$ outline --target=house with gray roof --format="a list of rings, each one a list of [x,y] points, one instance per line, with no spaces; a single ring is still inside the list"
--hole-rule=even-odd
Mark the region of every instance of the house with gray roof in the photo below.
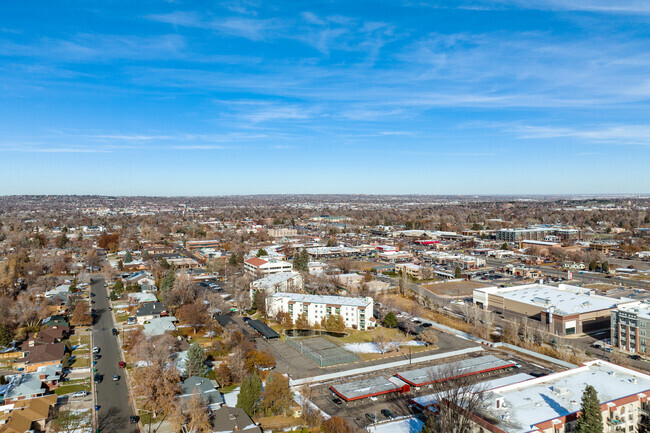
[[[192,397],[195,392],[197,392],[210,410],[214,411],[220,408],[224,403],[222,395],[216,388],[218,387],[218,383],[203,377],[195,376],[191,376],[185,380],[180,384],[181,394],[178,398],[183,399],[188,399]]]

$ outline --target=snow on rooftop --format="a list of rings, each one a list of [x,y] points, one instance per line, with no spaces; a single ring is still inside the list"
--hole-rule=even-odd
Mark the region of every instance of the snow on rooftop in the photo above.
[[[368,427],[367,430],[372,433],[420,433],[424,423],[416,417],[410,417],[383,423],[377,424]]]
[[[535,378],[527,373],[518,373],[518,374],[481,382],[477,384],[477,389],[484,391],[489,391],[493,389],[516,383],[522,382],[528,380]],[[423,407],[427,407],[437,402],[438,398],[438,394],[433,394],[425,395],[411,399],[413,402]]]
[[[252,284],[253,287],[270,288],[296,277],[300,273],[291,271],[293,272],[280,272],[269,275],[255,281]]]
[[[397,391],[402,386],[382,377],[373,377],[375,378],[363,379],[361,380],[334,385],[331,388],[340,396],[347,400],[352,400],[367,397],[374,395]]]
[[[605,310],[615,308],[620,300],[603,296],[591,294],[590,290],[575,286],[561,284],[557,287],[549,286],[541,284],[532,284],[498,289],[492,292],[506,299],[546,308],[551,307],[555,308],[554,313],[563,315],[580,314],[594,311]]]
[[[447,374],[452,374],[455,378],[459,375],[466,375],[475,374],[484,371],[489,371],[508,367],[514,364],[510,361],[504,361],[492,355],[488,355],[475,358],[466,359],[461,361],[432,366],[398,373],[397,376],[415,386],[418,386],[436,381],[451,379],[450,377],[446,377]]]
[[[594,385],[601,403],[609,402],[642,393],[647,393],[650,389],[650,376],[639,372],[603,361],[598,360],[585,363],[580,367],[546,376],[493,389],[483,405],[484,414],[498,427],[508,433],[525,433],[535,430],[534,426],[540,423],[570,414],[580,410],[582,392],[587,384]],[[501,407],[497,409],[496,404],[497,399],[502,401]],[[498,421],[494,421],[495,416]]]
[[[315,295],[292,293],[277,292],[269,297],[284,298],[289,298],[291,301],[303,303],[315,303],[322,304],[320,303],[335,305],[341,305],[363,307],[367,306],[373,301],[369,298],[356,298],[339,296],[323,295]]]

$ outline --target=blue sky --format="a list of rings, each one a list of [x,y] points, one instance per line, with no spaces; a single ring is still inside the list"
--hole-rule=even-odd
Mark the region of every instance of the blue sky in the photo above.
[[[270,193],[540,194],[549,193],[649,193],[650,187],[650,2],[626,0],[282,1],[65,1],[0,2],[0,194],[212,195]]]

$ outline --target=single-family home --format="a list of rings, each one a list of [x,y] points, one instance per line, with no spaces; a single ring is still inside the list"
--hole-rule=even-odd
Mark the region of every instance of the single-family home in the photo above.
[[[138,324],[143,325],[147,321],[149,321],[154,318],[158,318],[166,314],[165,306],[160,302],[149,302],[144,304],[136,310],[136,318]]]

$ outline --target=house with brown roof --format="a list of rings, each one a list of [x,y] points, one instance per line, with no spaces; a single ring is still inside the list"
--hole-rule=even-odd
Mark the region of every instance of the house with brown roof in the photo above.
[[[50,344],[59,343],[70,335],[70,328],[65,326],[58,325],[54,325],[45,328],[35,333],[30,333],[27,339],[22,343],[21,348],[24,352],[31,347],[41,344]]]
[[[65,351],[65,343],[55,343],[53,344],[41,344],[30,347],[23,350],[23,358],[16,359],[16,367],[20,369],[21,368],[28,372],[35,372],[39,367],[58,364],[61,364]]]
[[[43,397],[19,401],[9,404],[0,407],[0,428],[3,432],[10,433],[24,433],[28,431],[41,432],[46,431],[46,425],[48,421],[54,418],[57,399],[57,395],[49,395]]]

